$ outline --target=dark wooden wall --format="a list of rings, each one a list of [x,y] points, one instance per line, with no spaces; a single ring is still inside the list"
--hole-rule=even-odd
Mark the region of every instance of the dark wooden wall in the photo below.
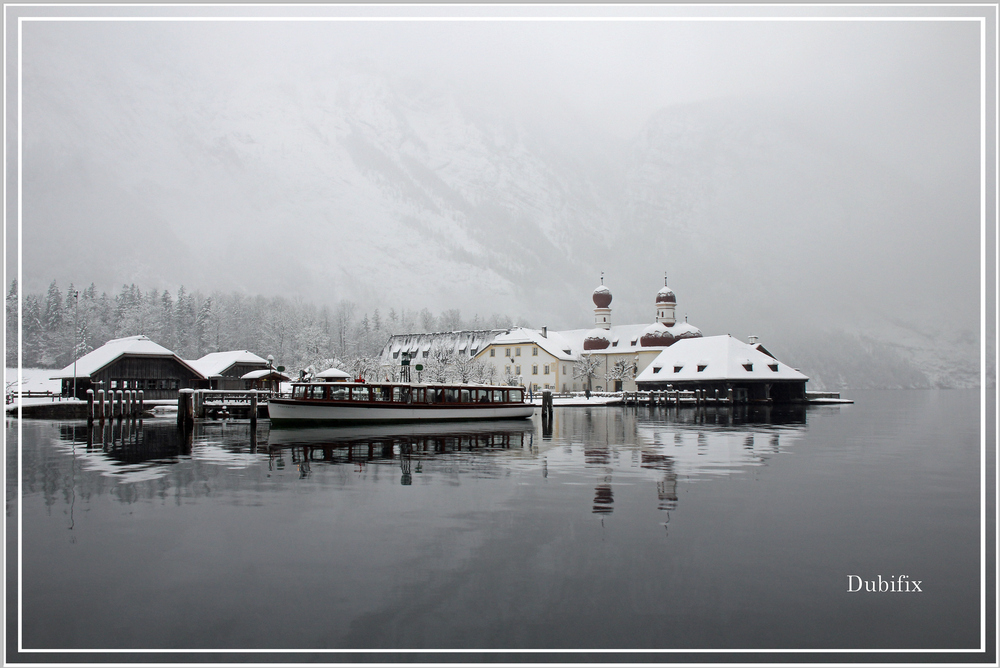
[[[200,379],[197,374],[173,357],[125,355],[90,377],[93,390],[143,390],[143,399],[177,399],[179,389],[196,387]],[[116,387],[112,387],[112,381],[116,381]]]

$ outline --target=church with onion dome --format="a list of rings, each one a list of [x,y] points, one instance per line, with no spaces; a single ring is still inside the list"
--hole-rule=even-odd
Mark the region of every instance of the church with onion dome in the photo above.
[[[587,329],[555,331],[514,328],[495,337],[491,343],[476,355],[476,359],[495,366],[500,376],[518,375],[525,385],[535,391],[550,389],[560,392],[584,391],[633,391],[637,389],[635,379],[664,350],[680,340],[702,337],[702,331],[687,322],[676,322],[677,297],[664,278],[664,286],[652,297],[651,322],[635,324],[615,324],[612,309],[613,294],[601,279],[601,284],[593,291],[594,327]],[[590,379],[579,377],[579,364],[585,355],[597,365]]]

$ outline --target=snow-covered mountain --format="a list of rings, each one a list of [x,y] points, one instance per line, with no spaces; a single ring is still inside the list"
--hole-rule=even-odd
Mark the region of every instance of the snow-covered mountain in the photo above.
[[[442,87],[420,86],[363,68],[332,74],[320,83],[271,77],[227,78],[224,73],[173,74],[150,63],[116,62],[114,86],[97,77],[48,76],[51,67],[24,68],[24,289],[41,292],[52,278],[113,288],[120,283],[299,295],[323,303],[347,298],[363,305],[462,310],[464,315],[506,312],[549,327],[586,327],[592,320],[590,293],[603,270],[614,293],[615,322],[653,321],[653,299],[666,270],[679,298],[678,312],[708,333],[756,334],[795,350],[796,364],[825,386],[968,386],[978,367],[978,269],[954,257],[941,257],[937,234],[978,236],[978,212],[942,202],[855,145],[839,145],[810,127],[749,100],[731,99],[660,110],[631,141],[621,142],[586,128],[551,131]],[[833,362],[859,369],[841,379]]]

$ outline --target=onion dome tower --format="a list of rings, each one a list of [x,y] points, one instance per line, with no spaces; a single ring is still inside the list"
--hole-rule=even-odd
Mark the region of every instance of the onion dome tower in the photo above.
[[[603,283],[603,273],[602,271],[601,281],[601,285],[593,291],[593,301],[595,305],[595,327],[600,329],[609,330],[611,326],[610,318],[611,310],[609,306],[612,300],[612,296],[609,290]]]
[[[676,297],[674,293],[667,285],[667,278],[665,274],[664,281],[664,287],[659,290],[656,296],[655,302],[656,310],[656,322],[661,323],[668,327],[672,327],[676,321],[675,317]]]

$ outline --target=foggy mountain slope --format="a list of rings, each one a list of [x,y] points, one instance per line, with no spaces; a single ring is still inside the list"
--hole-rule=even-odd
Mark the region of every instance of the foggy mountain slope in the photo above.
[[[818,383],[884,386],[964,385],[977,364],[978,269],[950,258],[941,234],[978,234],[978,217],[967,227],[968,211],[947,211],[922,189],[852,144],[838,145],[818,130],[745,100],[733,98],[661,109],[628,144],[615,145],[606,137],[583,137],[568,115],[558,133],[482,105],[444,86],[430,87],[363,69],[332,74],[316,86],[290,80],[280,72],[247,78],[214,71],[158,68],[155,61],[114,63],[130,87],[72,75],[56,79],[46,70],[25,70],[25,291],[43,291],[50,281],[141,282],[147,287],[237,290],[267,295],[296,294],[323,304],[346,298],[369,307],[460,308],[464,316],[504,312],[555,328],[584,328],[592,323],[590,292],[604,270],[613,293],[615,323],[653,321],[653,298],[666,270],[678,295],[678,313],[709,334],[760,335],[800,368],[823,370]],[[833,370],[852,368],[842,382]],[[938,264],[956,268],[943,277]]]
[[[404,286],[415,271],[422,278],[409,293],[413,305],[526,313],[531,291],[565,284],[574,276],[580,228],[608,205],[588,205],[588,188],[572,175],[556,173],[532,153],[520,128],[480,125],[446,96],[406,97],[376,78],[356,76],[333,81],[325,93],[311,95],[282,83],[234,83],[228,93],[212,96],[212,105],[188,108],[185,100],[204,97],[187,90],[195,84],[185,81],[132,96],[81,90],[88,116],[66,115],[59,105],[40,102],[30,113],[43,115],[37,125],[62,131],[35,134],[26,130],[26,178],[33,183],[32,196],[42,201],[72,193],[71,175],[102,191],[111,186],[131,194],[159,217],[163,237],[179,239],[196,268],[193,273],[160,258],[162,269],[148,274],[173,285],[200,280],[266,294],[295,284],[311,298],[327,301],[344,298],[370,302],[390,298],[385,286]],[[72,265],[73,247],[49,243],[51,229],[72,227],[62,213],[37,209],[37,218],[26,217],[25,244],[37,250],[31,259],[49,257],[55,267]],[[279,280],[258,281],[252,273],[227,268],[262,263],[278,269]],[[90,221],[112,214],[96,201],[73,197]],[[59,156],[75,155],[72,171],[59,164]],[[52,89],[36,80],[35,89],[43,99]],[[242,233],[226,233],[235,221]],[[485,306],[479,296],[487,294],[493,302]]]
[[[654,117],[634,143],[629,165],[626,234],[654,241],[634,248],[635,267],[664,261],[679,295],[679,313],[692,313],[692,320],[707,333],[756,334],[801,352],[803,369],[868,366],[869,374],[847,373],[853,386],[871,382],[896,387],[973,385],[978,379],[978,266],[947,256],[955,235],[978,236],[978,210],[951,210],[916,184],[855,147],[835,145],[817,128],[805,128],[750,101],[733,99],[664,110]]]

